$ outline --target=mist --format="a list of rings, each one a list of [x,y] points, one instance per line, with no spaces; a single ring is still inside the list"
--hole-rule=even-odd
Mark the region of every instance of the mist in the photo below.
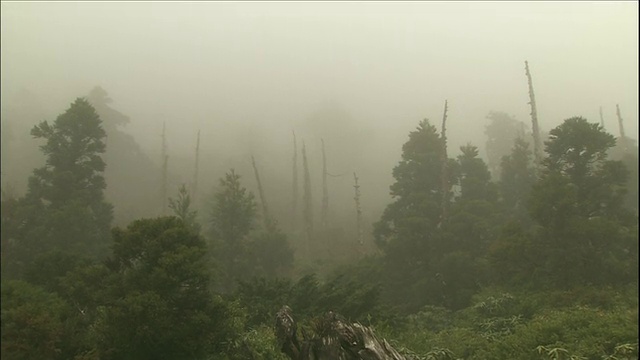
[[[0,102],[1,138],[0,205],[1,357],[11,359],[289,359],[294,360],[433,359],[638,359],[638,178],[638,2],[102,2],[1,2]]]
[[[2,3],[2,91],[3,121],[12,119],[11,105],[26,90],[41,104],[41,113],[34,116],[33,121],[52,120],[76,97],[86,96],[95,85],[104,88],[113,100],[110,106],[131,118],[129,123],[118,128],[133,137],[144,152],[160,166],[162,125],[166,125],[170,172],[175,175],[170,188],[192,181],[196,135],[201,130],[201,190],[208,193],[227,169],[237,168],[249,188],[255,189],[249,156],[255,155],[268,198],[282,208],[288,207],[293,133],[308,147],[316,208],[320,205],[321,160],[320,143],[325,140],[327,157],[332,204],[352,212],[353,172],[360,174],[363,203],[370,221],[374,221],[390,198],[391,170],[397,163],[407,135],[424,117],[439,125],[445,100],[449,102],[448,138],[451,157],[457,156],[459,146],[472,142],[484,158],[486,115],[492,110],[503,111],[524,122],[530,123],[524,60],[530,64],[537,99],[540,128],[548,131],[570,116],[583,116],[596,123],[602,105],[607,130],[616,135],[615,105],[619,103],[628,137],[638,139],[638,5],[634,2],[393,3],[202,3]],[[27,139],[31,124],[25,124],[18,135]]]

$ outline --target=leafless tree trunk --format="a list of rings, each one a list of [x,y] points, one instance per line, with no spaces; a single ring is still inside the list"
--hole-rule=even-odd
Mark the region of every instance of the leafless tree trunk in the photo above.
[[[446,99],[445,101],[442,124],[442,130],[441,132],[443,148],[442,151],[441,185],[442,199],[442,203],[441,216],[440,223],[444,222],[447,216],[448,209],[449,193],[449,184],[447,163],[448,161],[447,148],[446,125],[447,116],[448,108],[448,102]]]
[[[623,122],[623,118],[622,120],[620,109],[618,104],[616,104],[616,113],[618,121],[619,127],[620,138],[625,138],[625,132]]]
[[[321,138],[322,148],[323,174],[322,181],[323,179],[323,190],[322,209],[321,218],[323,229],[327,230],[328,226],[328,208],[329,200],[327,180],[327,175],[326,156],[325,151],[324,142]]]
[[[619,133],[620,135],[619,142],[626,153],[627,149],[627,139],[625,135],[625,132],[623,122],[623,118],[622,120],[620,109],[618,104],[616,104],[616,113],[618,121],[619,127]]]
[[[362,222],[362,213],[360,199],[360,186],[358,182],[358,177],[354,171],[354,183],[355,197],[354,197],[356,209],[356,220],[357,240],[359,245],[361,246],[363,245]]]
[[[162,142],[161,154],[162,160],[162,164],[161,187],[161,207],[162,205],[161,214],[166,216],[167,204],[166,206],[167,198],[167,181],[168,163],[168,159],[166,137],[166,125],[163,121]]]
[[[298,180],[297,154],[297,145],[295,133],[293,130],[293,164],[292,169],[293,167],[292,186],[293,190],[292,195],[292,215],[291,213],[292,230],[297,230],[297,222],[298,216],[297,212],[298,198],[298,191],[299,187]]]
[[[195,154],[195,165],[193,183],[192,187],[191,196],[194,200],[195,202],[198,188],[199,168],[200,146],[200,130],[198,130],[197,137],[196,149]]]
[[[540,134],[537,115],[537,111],[534,91],[533,87],[531,74],[529,68],[528,63],[529,62],[525,61],[525,66],[526,74],[528,81],[529,95],[530,99],[529,103],[531,108],[531,112],[532,128],[534,144],[534,157],[536,164],[536,166],[539,165],[542,159],[542,152]]]
[[[258,190],[261,203],[262,207],[263,217],[264,224],[266,229],[269,229],[271,222],[266,199],[261,182],[255,160],[253,156],[251,156],[252,164],[257,183]]]
[[[306,149],[305,143],[303,141],[302,154],[303,158],[304,180],[304,192],[303,196],[304,208],[303,216],[304,214],[305,228],[308,242],[310,243],[312,237],[313,229],[313,221],[312,200],[311,187],[310,176],[307,158]]]

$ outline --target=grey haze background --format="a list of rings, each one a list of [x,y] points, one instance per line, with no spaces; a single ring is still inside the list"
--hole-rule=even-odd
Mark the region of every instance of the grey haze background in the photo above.
[[[101,85],[115,101],[110,105],[132,118],[123,130],[132,135],[145,151],[159,161],[161,124],[166,121],[171,170],[190,180],[196,132],[202,130],[202,188],[208,190],[219,175],[230,167],[248,169],[251,153],[257,157],[266,189],[289,186],[292,130],[308,145],[319,216],[320,193],[320,138],[325,138],[330,173],[348,175],[331,179],[331,185],[344,203],[352,204],[351,172],[360,172],[363,198],[379,208],[387,201],[392,169],[409,132],[426,116],[439,126],[445,98],[450,106],[448,129],[451,156],[458,155],[457,147],[471,141],[484,152],[486,114],[491,110],[504,111],[530,123],[524,59],[531,65],[541,127],[548,131],[570,116],[581,115],[594,122],[599,121],[598,108],[603,105],[607,129],[616,135],[615,104],[620,104],[628,136],[638,139],[638,2],[391,2],[165,3],[45,3],[1,2],[1,104],[7,104],[24,88],[36,95],[53,121],[77,96],[85,96],[95,85]],[[351,149],[336,145],[352,134],[363,134]],[[243,179],[253,187],[253,174],[244,170]],[[379,210],[370,210],[369,220],[375,221]],[[376,164],[344,160],[365,158]]]

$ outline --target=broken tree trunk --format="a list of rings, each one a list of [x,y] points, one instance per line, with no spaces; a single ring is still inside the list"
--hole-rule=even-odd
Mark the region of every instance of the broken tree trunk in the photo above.
[[[166,139],[166,124],[163,122],[161,153],[162,161],[161,187],[161,214],[166,216],[167,203],[166,205],[167,199],[167,181],[168,163],[168,159]]]
[[[624,127],[619,106],[619,104],[616,104],[616,113],[618,121],[620,138],[619,137],[619,142],[622,146],[623,149],[626,153],[627,149],[627,139],[626,139]]]
[[[622,120],[620,109],[618,104],[616,104],[616,113],[618,121],[619,127],[620,138],[625,138],[625,132],[623,122],[623,118]]]
[[[448,197],[449,189],[449,183],[447,171],[447,164],[448,160],[447,149],[446,126],[447,115],[448,107],[448,102],[446,99],[445,101],[441,133],[443,146],[442,153],[441,181],[442,203],[440,224],[445,221],[447,215],[448,207],[449,195]]]
[[[279,349],[292,360],[406,360],[406,358],[397,351],[384,339],[379,339],[371,328],[357,323],[348,323],[340,316],[332,312],[328,312],[315,323],[315,336],[310,339],[297,340],[297,326],[289,306],[283,306],[276,315],[275,330]]]
[[[252,165],[257,183],[258,190],[261,203],[262,207],[263,216],[263,220],[265,225],[265,229],[270,229],[271,222],[269,214],[268,207],[266,199],[261,182],[255,160],[253,156],[251,156]]]
[[[200,143],[200,130],[198,130],[197,137],[196,149],[195,154],[195,165],[193,183],[192,187],[191,196],[194,200],[196,199],[198,186],[199,168]]]
[[[531,75],[529,69],[528,63],[529,62],[525,61],[525,68],[526,74],[528,81],[528,85],[530,101],[531,113],[532,128],[534,144],[534,159],[537,167],[540,164],[542,157],[541,141],[540,136],[535,98]]]
[[[292,195],[292,215],[291,213],[292,230],[297,230],[297,222],[298,216],[297,212],[298,196],[298,190],[299,186],[298,181],[297,155],[297,145],[295,133],[293,130],[293,164],[292,169],[293,167],[292,186],[293,190]]]
[[[360,201],[360,187],[358,181],[358,177],[354,171],[354,181],[355,197],[354,197],[356,209],[356,220],[357,240],[359,245],[361,246],[363,245],[362,226],[362,213]]]
[[[328,204],[329,200],[327,180],[327,171],[325,150],[323,138],[322,140],[321,138],[322,148],[323,175],[322,179],[323,181],[323,192],[322,207],[321,220],[323,229],[326,230],[328,227]]]
[[[313,219],[312,202],[311,189],[310,176],[306,152],[306,147],[303,141],[302,154],[303,158],[304,180],[304,191],[303,195],[304,209],[303,213],[308,244],[310,245],[311,240],[313,231]]]

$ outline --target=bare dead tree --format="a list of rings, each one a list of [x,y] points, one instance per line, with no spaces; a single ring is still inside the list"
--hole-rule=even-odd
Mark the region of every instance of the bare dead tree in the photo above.
[[[168,161],[167,147],[166,136],[166,123],[163,122],[161,153],[162,161],[161,189],[161,199],[162,209],[161,211],[162,215],[166,215],[167,206],[166,201],[167,203],[167,183]]]
[[[323,176],[322,178],[323,182],[323,194],[322,205],[321,220],[323,228],[326,230],[328,226],[328,208],[329,200],[327,180],[327,172],[326,159],[325,148],[323,139],[321,139],[322,147]]]
[[[616,104],[616,113],[618,121],[619,127],[620,138],[625,138],[625,132],[623,123],[623,119],[622,119],[620,110],[619,105],[620,104]]]
[[[292,225],[292,229],[295,230],[297,229],[297,222],[298,216],[297,212],[298,198],[298,192],[299,186],[298,182],[297,151],[297,144],[296,140],[295,131],[292,131],[293,135],[293,164],[292,169],[293,173],[292,178],[292,186],[293,190],[292,195],[292,212],[291,217]]]
[[[530,100],[529,102],[531,109],[531,113],[532,127],[534,147],[534,158],[537,165],[541,163],[542,157],[542,149],[537,114],[537,110],[534,91],[531,74],[529,68],[528,63],[529,62],[525,61],[525,70],[528,81],[529,96]]]
[[[358,244],[361,246],[363,245],[362,226],[362,213],[360,199],[360,186],[358,182],[358,177],[354,171],[354,182],[355,198],[354,196],[356,211],[356,231]]]
[[[258,170],[253,156],[251,156],[252,164],[257,184],[260,199],[262,207],[264,225],[267,230],[270,227],[271,223],[270,215],[269,214],[268,207],[265,195],[263,189]]]
[[[194,200],[196,199],[198,187],[199,169],[200,147],[200,130],[198,130],[197,137],[196,147],[195,152],[195,165],[193,181],[191,196]]]
[[[448,102],[449,101],[445,100],[441,132],[443,149],[442,150],[441,181],[442,203],[440,225],[446,218],[448,209],[449,193],[449,184],[447,163],[448,161],[447,148],[446,125],[447,116],[448,110]]]
[[[619,141],[623,148],[625,152],[628,150],[628,146],[627,139],[625,135],[624,125],[619,106],[619,104],[616,104],[616,113],[618,121],[619,129],[619,135],[620,133]]]
[[[311,185],[310,176],[307,158],[306,149],[305,143],[303,141],[302,153],[303,159],[304,181],[304,191],[303,195],[304,209],[303,213],[305,225],[306,232],[308,241],[310,241],[312,236],[313,230],[313,217],[312,204]]]

